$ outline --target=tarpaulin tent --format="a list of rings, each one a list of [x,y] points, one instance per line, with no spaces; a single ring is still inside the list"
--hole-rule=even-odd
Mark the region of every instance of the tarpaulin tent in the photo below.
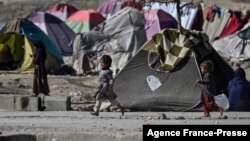
[[[145,28],[147,33],[147,38],[150,39],[155,34],[159,32],[163,29],[168,28],[176,28],[178,27],[177,22],[171,15],[162,10],[152,9],[154,10],[146,10],[144,11],[144,15],[146,20],[145,24]]]
[[[246,61],[250,59],[250,44],[249,39],[250,37],[244,36],[250,34],[249,30],[250,24],[250,22],[246,24],[242,30],[243,31],[239,31],[232,35],[230,35],[221,39],[216,40],[213,42],[213,46],[216,51],[222,56],[226,59],[228,60],[232,59],[232,60],[236,59],[242,61]]]
[[[228,81],[232,79],[233,72],[232,68],[221,58],[208,42],[208,38],[205,34],[198,32],[193,32],[185,30],[166,29],[153,36],[151,40],[147,41],[139,51],[120,72],[116,77],[114,83],[114,92],[118,95],[117,100],[124,106],[132,109],[133,110],[143,110],[166,111],[181,111],[189,109],[195,106],[200,101],[201,87],[195,83],[197,79],[201,79],[201,76],[199,68],[199,64],[203,61],[209,59],[213,61],[214,65],[214,73],[220,82],[218,86],[218,95],[222,89],[226,93]]]
[[[98,8],[97,11],[101,14],[107,19],[108,19],[113,15],[122,9],[122,6],[126,0],[107,0],[101,4]]]
[[[105,19],[101,14],[94,10],[90,10],[92,9],[88,10],[81,10],[77,12],[72,15],[66,20],[66,24],[76,33],[84,33],[89,31],[94,27],[104,21]]]
[[[88,33],[82,34],[78,34],[74,41],[74,45],[73,49],[74,53],[74,67],[78,73],[83,73],[86,71],[94,70],[98,70],[98,63],[97,59],[104,54],[108,54],[112,57],[113,61],[112,66],[113,71],[121,70],[126,64],[136,53],[141,46],[145,43],[146,39],[146,34],[144,26],[145,19],[143,14],[137,10],[133,8],[124,8],[109,19],[100,24]],[[95,60],[92,60],[95,53]]]
[[[69,44],[75,35],[74,31],[69,28],[65,23],[56,17],[48,13],[40,12],[34,12],[27,17],[27,19],[31,21],[40,28],[43,32],[47,34],[50,39],[51,39],[58,49],[62,55],[66,56],[68,55],[72,55],[73,51],[72,47],[70,46],[69,45]]]
[[[48,13],[52,14],[57,17],[63,21],[64,21],[73,14],[79,10],[75,7],[71,5],[64,3],[59,3],[61,4],[56,4],[52,5],[48,11]]]
[[[32,63],[34,55],[35,47],[29,39],[24,35],[13,33],[0,33],[0,63],[2,63],[7,60],[14,61],[9,63],[16,63],[19,65],[16,69],[10,70],[4,69],[6,70],[0,70],[0,72],[4,72],[6,71],[14,73],[20,73],[33,72],[34,68],[34,66]],[[51,53],[48,52],[47,54],[46,67],[49,68],[58,64],[59,63],[57,59],[53,57]],[[9,47],[10,48],[10,52],[4,52],[1,50],[5,47]],[[6,66],[1,66],[1,68],[5,67]]]
[[[195,23],[196,26],[200,26],[195,22],[197,19],[197,15],[201,15],[197,13],[200,12],[202,13],[202,11],[199,6],[195,6],[191,4],[187,4],[186,2],[182,2],[180,3],[181,9],[181,23],[182,27],[186,29],[191,29]],[[175,3],[166,3],[154,2],[150,2],[152,3],[148,3],[142,8],[145,9],[160,9],[168,13],[172,16],[177,20],[178,20],[177,13],[177,4]],[[202,22],[204,21],[199,21]]]
[[[47,65],[47,69],[49,69],[56,66],[56,64],[61,64],[64,62],[62,57],[55,45],[42,30],[30,21],[29,21],[25,19],[16,19],[6,23],[4,27],[1,29],[0,33],[15,33],[24,35],[32,42],[38,41],[42,41],[44,44],[48,53],[52,55],[51,56],[53,59],[54,57],[55,63],[48,63]]]

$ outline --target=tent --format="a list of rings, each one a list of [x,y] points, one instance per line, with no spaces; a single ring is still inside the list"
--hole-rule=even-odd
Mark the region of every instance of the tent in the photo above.
[[[123,8],[128,7],[132,7],[140,11],[142,10],[142,2],[141,4],[140,0],[125,0],[121,6]]]
[[[122,4],[127,0],[107,0],[101,4],[98,8],[97,11],[101,14],[107,19],[108,19],[113,15],[122,9]]]
[[[228,81],[233,77],[233,70],[218,54],[211,46],[208,42],[208,37],[203,33],[184,30],[170,29],[165,29],[153,36],[151,40],[147,41],[138,52],[120,72],[116,77],[114,81],[114,92],[118,95],[117,100],[123,105],[134,110],[172,111],[182,111],[190,109],[200,102],[201,87],[195,83],[197,79],[201,79],[201,76],[199,68],[199,64],[203,61],[209,59],[213,61],[215,68],[214,73],[220,82],[218,86],[218,95],[222,90],[226,93]]]
[[[33,58],[35,49],[35,47],[29,39],[25,36],[20,34],[12,33],[0,33],[0,63],[2,63],[4,63],[4,61],[9,60],[8,64],[9,63],[13,63],[10,65],[18,65],[16,66],[17,68],[16,69],[6,70],[0,70],[0,72],[4,72],[6,71],[14,73],[18,73],[33,72],[33,69],[34,67],[32,63]],[[52,54],[48,53],[47,52],[47,56],[46,67],[49,68],[52,66],[57,64],[58,62],[53,56],[52,58]],[[8,52],[4,52],[2,49],[6,47],[9,47],[10,49],[10,53]],[[2,64],[0,68],[4,68],[5,66]]]
[[[200,29],[201,31],[201,27],[199,28],[198,26],[202,26],[196,23],[198,22],[201,23],[203,23],[203,18],[197,17],[198,15],[199,17],[201,13],[202,15],[202,11],[200,6],[195,6],[191,4],[187,4],[186,2],[182,2],[180,3],[181,9],[181,24],[183,28],[188,29],[192,29],[194,25],[194,23],[197,27],[194,29]],[[153,2],[149,2],[151,3],[147,3],[143,8],[144,10],[149,9],[160,9],[168,13],[177,20],[178,20],[177,13],[177,7],[176,3],[167,3]],[[199,19],[201,20],[199,21],[195,21]]]
[[[221,39],[216,40],[213,42],[213,46],[216,51],[227,60],[235,60],[246,61],[250,59],[250,44],[249,40],[250,36],[246,36],[250,34],[250,22],[246,24],[242,30],[237,32],[237,33],[230,35]]]
[[[47,68],[48,69],[49,69],[56,66],[58,63],[58,65],[63,63],[63,59],[61,55],[58,50],[54,44],[48,37],[41,29],[31,22],[25,19],[17,19],[10,21],[4,25],[6,26],[4,26],[1,30],[0,33],[7,33],[11,34],[12,33],[21,34],[23,35],[32,42],[41,41],[43,42],[45,46],[48,53],[55,61],[51,62],[46,62]],[[49,61],[48,59],[47,61]]]
[[[169,14],[162,10],[152,9],[154,10],[146,10],[144,11],[144,15],[146,20],[145,24],[145,28],[147,33],[147,38],[150,39],[155,34],[159,32],[163,29],[168,28],[177,28],[178,26],[178,24],[176,20]]]
[[[48,13],[49,13],[57,17],[61,20],[64,21],[73,14],[79,10],[75,7],[71,5],[64,3],[60,3],[62,4],[56,4],[52,5],[48,11]]]
[[[142,13],[137,10],[133,8],[124,8],[109,19],[100,24],[88,33],[82,34],[78,34],[74,40],[73,51],[74,67],[79,74],[83,73],[87,71],[94,71],[99,70],[98,65],[98,58],[104,54],[107,54],[111,56],[113,60],[112,66],[112,70],[115,72],[122,69],[130,59],[134,56],[141,46],[145,43],[146,39],[146,33],[144,27],[145,18]]]
[[[241,39],[246,40],[250,40],[250,23],[246,24],[246,25],[240,33],[238,33],[238,35]]]
[[[76,33],[84,33],[89,31],[94,27],[104,21],[105,19],[101,14],[96,11],[91,9],[92,10],[81,10],[77,12],[72,15],[66,20],[66,24]]]
[[[126,7],[131,7],[135,8],[140,11],[141,9],[142,11],[142,4],[137,0],[107,0],[104,2],[98,7],[97,11],[101,14],[107,19],[108,19],[113,15],[122,9]]]
[[[65,23],[56,17],[48,13],[40,12],[34,12],[27,17],[27,19],[31,21],[37,26],[45,33],[46,33],[56,46],[62,55],[66,56],[71,55],[72,55],[73,51],[72,47],[69,46],[69,44],[75,35],[74,31],[69,28]]]

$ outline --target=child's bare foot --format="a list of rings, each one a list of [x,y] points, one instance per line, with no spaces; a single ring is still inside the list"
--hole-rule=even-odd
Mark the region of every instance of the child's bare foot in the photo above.
[[[202,116],[203,117],[210,117],[210,114],[207,114],[207,113]]]
[[[99,113],[97,112],[91,112],[91,115],[99,116]]]
[[[222,108],[218,109],[220,110],[220,116],[223,117],[223,109]]]

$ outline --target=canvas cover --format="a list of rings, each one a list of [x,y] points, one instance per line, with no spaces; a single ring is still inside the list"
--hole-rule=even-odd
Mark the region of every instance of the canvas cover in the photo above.
[[[239,30],[241,30],[244,26],[249,20],[250,16],[248,15],[244,15],[240,12],[242,11],[234,11],[232,15],[232,17],[229,22],[227,26],[228,27],[225,27],[219,36],[220,39],[225,37],[231,35]]]
[[[209,7],[208,10],[210,9],[213,13],[213,18],[208,18],[209,12],[207,13],[207,17],[204,24],[203,25],[203,30],[209,37],[210,43],[212,40],[213,42],[215,38],[219,38],[218,37],[227,25],[230,20],[231,15],[232,15],[229,9],[225,9],[217,7],[216,6],[216,10],[212,10],[211,8],[213,7]]]
[[[213,46],[215,50],[217,50],[218,53],[226,59],[228,60],[233,59],[237,59],[241,61],[246,61],[250,59],[250,43],[248,37],[244,35],[250,34],[250,32],[247,32],[250,26],[250,23],[247,23],[242,30],[237,33],[234,34],[223,38],[215,41],[213,42]]]
[[[31,22],[25,19],[14,19],[16,20],[12,20],[6,23],[4,27],[1,29],[0,33],[9,33],[7,34],[13,33],[25,35],[31,42],[40,41],[42,41],[44,44],[48,53],[52,59],[52,60],[56,60],[52,62],[47,64],[47,69],[49,69],[56,66],[58,64],[62,64],[63,62],[62,56],[61,55],[58,50],[54,44],[48,37],[41,29]]]
[[[232,78],[233,72],[232,68],[224,61],[210,45],[207,37],[205,34],[198,32],[192,32],[185,30],[181,30],[181,31],[173,29],[166,29],[153,36],[151,40],[147,41],[139,51],[129,62],[119,74],[115,77],[114,86],[114,92],[118,95],[117,100],[123,105],[132,109],[137,110],[168,111],[183,111],[191,108],[200,102],[201,87],[195,83],[197,79],[201,79],[201,75],[199,69],[199,64],[203,61],[208,59],[212,60],[215,66],[214,73],[220,82],[217,89],[219,94],[221,90],[227,91],[227,82]]]
[[[85,33],[89,31],[97,25],[104,21],[105,19],[101,14],[96,11],[92,9],[88,10],[82,10],[78,11],[72,15],[66,20],[66,24],[76,33]]]
[[[114,15],[108,20],[100,24],[88,33],[84,34],[79,34],[74,41],[74,67],[78,73],[82,73],[85,71],[94,71],[98,70],[98,60],[103,54],[107,54],[111,56],[113,60],[112,65],[112,70],[115,72],[122,69],[131,58],[135,55],[139,48],[143,45],[146,40],[146,33],[144,27],[145,18],[142,13],[141,13],[135,9],[131,8],[125,8]]]
[[[159,9],[160,10],[155,9],[153,10],[146,10],[143,12],[146,20],[145,24],[145,28],[147,33],[147,39],[151,39],[151,37],[155,34],[159,32],[163,29],[168,28],[177,28],[178,26],[178,24],[176,20],[169,14],[164,11]]]
[[[64,3],[59,3],[61,4],[56,4],[52,5],[48,11],[48,13],[49,13],[59,18],[60,20],[64,21],[73,14],[79,10],[75,7],[71,5]]]
[[[186,4],[186,2],[181,2],[181,14],[182,12],[181,19],[181,24],[183,28],[187,29],[191,29],[194,23],[194,21],[196,18],[197,12],[201,12],[203,11],[198,11],[198,7],[197,6],[189,5],[191,4]],[[176,3],[166,3],[154,2],[150,2],[152,3],[148,3],[142,8],[145,9],[160,9],[168,13],[177,20],[178,20],[177,15],[177,7]]]
[[[45,33],[46,33],[56,46],[61,54],[65,56],[71,55],[73,54],[73,50],[71,46],[69,46],[69,44],[75,35],[74,31],[69,28],[65,23],[56,17],[48,13],[44,13],[44,12],[39,11],[31,14],[26,18],[31,21],[37,26]]]
[[[34,55],[35,47],[32,43],[26,36],[18,34],[12,33],[0,33],[0,63],[1,63],[5,60],[12,59],[13,57],[13,61],[21,65],[15,70],[0,70],[0,73],[8,71],[10,73],[22,73],[33,72],[34,68],[33,64],[32,63]],[[52,57],[50,53],[47,53],[46,67],[49,68],[52,66],[56,65],[58,63],[56,59]],[[9,47],[11,51],[9,55],[7,52],[7,54],[1,50],[3,46],[7,46]],[[5,66],[0,66],[3,67]]]
[[[113,15],[122,9],[122,4],[127,0],[106,0],[105,2],[98,7],[97,11],[101,14],[107,19],[108,19]]]

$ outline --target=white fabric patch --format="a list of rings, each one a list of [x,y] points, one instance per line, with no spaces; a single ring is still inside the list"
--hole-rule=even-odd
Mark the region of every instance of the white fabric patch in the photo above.
[[[99,110],[103,110],[108,108],[111,104],[108,100],[104,101],[103,101]],[[94,106],[93,110],[96,111],[96,107]]]
[[[159,88],[162,84],[158,78],[153,75],[151,75],[147,77],[147,82],[151,90],[154,91]]]

